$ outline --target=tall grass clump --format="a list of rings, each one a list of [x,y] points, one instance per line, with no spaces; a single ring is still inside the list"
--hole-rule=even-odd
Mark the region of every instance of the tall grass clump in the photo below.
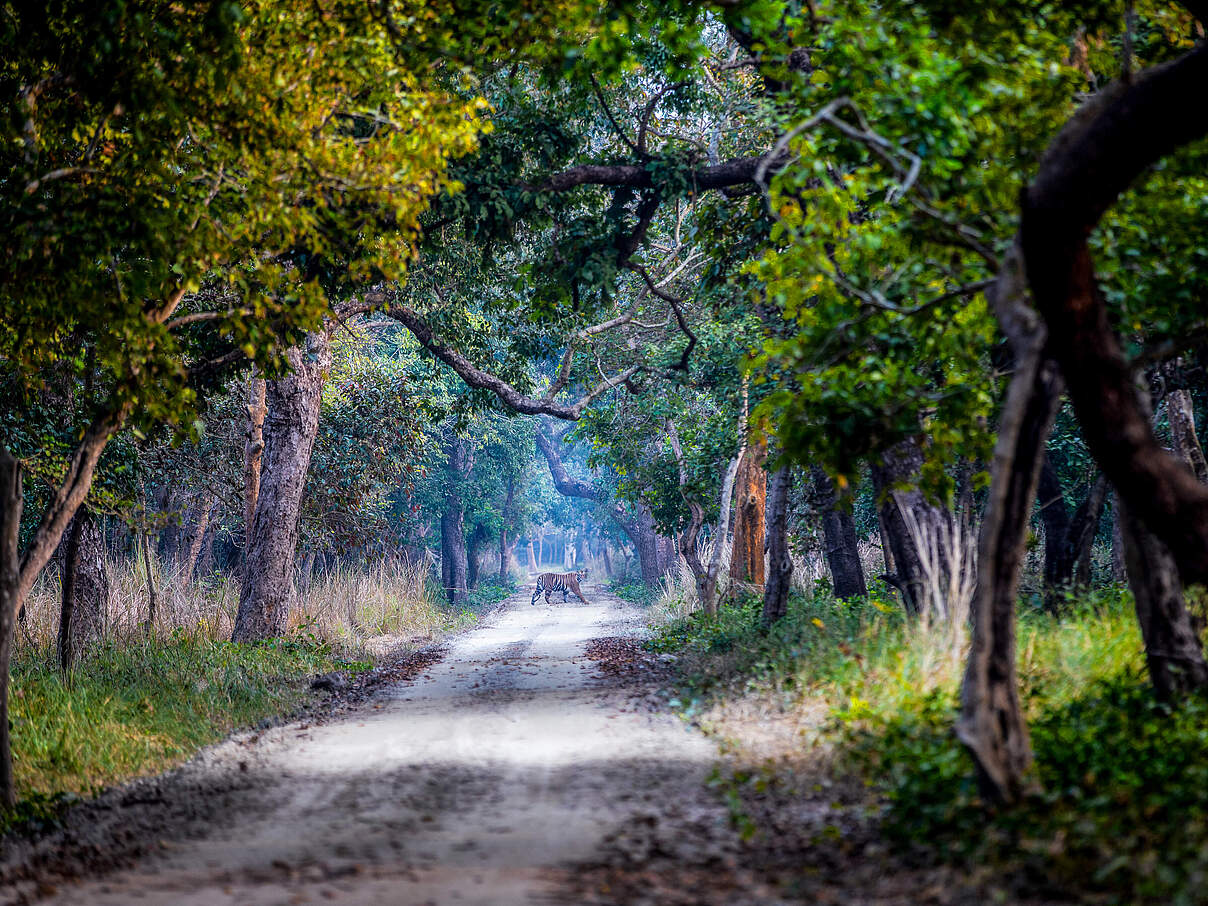
[[[370,568],[341,566],[310,578],[291,614],[288,637],[252,646],[228,642],[239,599],[238,579],[220,574],[186,579],[174,564],[153,557],[149,565],[141,553],[137,559],[108,564],[110,599],[101,637],[93,640],[68,676],[59,671],[56,652],[61,591],[57,570],[46,570],[31,594],[18,628],[12,668],[12,711],[15,773],[23,805],[0,819],[0,833],[20,820],[52,814],[63,793],[86,794],[132,777],[160,772],[236,728],[294,711],[307,699],[310,676],[335,669],[367,670],[370,657],[401,645],[419,646],[474,619],[472,612],[447,608],[423,565],[387,561]],[[149,622],[148,567],[156,590],[154,620]],[[481,594],[493,600],[500,590],[490,588]]]

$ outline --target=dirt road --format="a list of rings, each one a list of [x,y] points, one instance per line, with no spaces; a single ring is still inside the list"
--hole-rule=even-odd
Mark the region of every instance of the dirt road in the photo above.
[[[647,828],[640,845],[674,855],[677,847],[697,849],[702,839],[659,839],[660,828],[694,825],[710,836],[725,835],[726,813],[704,790],[704,780],[717,754],[706,738],[667,714],[635,706],[625,689],[604,682],[583,647],[592,638],[639,633],[638,612],[596,587],[585,590],[592,602],[530,606],[527,591],[515,596],[477,628],[454,640],[446,657],[413,681],[386,688],[374,698],[318,726],[295,724],[225,743],[163,784],[150,803],[136,802],[138,833],[155,839],[131,869],[41,889],[50,902],[66,904],[172,903],[184,906],[329,902],[379,904],[492,904],[609,902],[607,891],[584,891],[584,870],[635,826]],[[114,833],[122,831],[120,814],[109,823]]]

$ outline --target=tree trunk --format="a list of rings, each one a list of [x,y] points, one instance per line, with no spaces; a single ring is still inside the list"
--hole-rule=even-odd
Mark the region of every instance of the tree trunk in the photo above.
[[[639,503],[637,507],[637,549],[643,580],[645,584],[653,586],[658,584],[661,576],[658,553],[658,536],[655,531],[653,515],[647,506]]]
[[[1131,513],[1169,546],[1184,585],[1208,584],[1208,490],[1184,464],[1161,448],[1134,386],[1133,371],[1110,320],[1106,302],[1098,284],[1088,238],[1122,192],[1166,156],[1208,134],[1208,104],[1186,104],[1208,81],[1208,45],[1201,42],[1182,56],[1111,85],[1093,96],[1050,143],[1031,185],[1023,192],[1020,233],[1029,284],[1049,331],[1052,354],[1058,358],[1089,449]]]
[[[1126,581],[1127,574],[1125,548],[1122,530],[1121,507],[1119,496],[1113,490],[1112,499],[1112,530],[1111,553],[1111,571],[1112,581],[1118,583]]]
[[[148,595],[148,603],[147,618],[144,627],[149,634],[154,629],[157,607],[157,591],[155,585],[152,564],[152,548],[149,534],[144,531],[141,535],[143,546],[143,556]]]
[[[514,503],[515,480],[513,476],[509,476],[506,496],[501,515],[501,526],[499,544],[499,575],[501,583],[506,583],[509,572],[509,560],[510,548],[508,544],[508,527]]]
[[[792,471],[790,466],[782,466],[773,473],[768,484],[766,539],[768,574],[764,590],[762,621],[766,627],[785,617],[793,567],[788,541],[788,507],[792,484]]]
[[[740,465],[736,481],[736,506],[733,549],[731,563],[731,579],[736,582],[745,582],[760,586],[764,584],[764,534],[766,518],[767,474],[764,467],[767,455],[767,438],[761,435],[749,443]]]
[[[267,391],[265,378],[257,376],[254,365],[249,377],[247,413],[248,417],[244,451],[244,465],[245,539],[244,550],[246,562],[246,551],[250,545],[251,529],[260,488],[262,460],[264,445],[264,422],[267,415],[266,395]]]
[[[444,447],[448,462],[444,509],[442,516],[442,570],[445,574],[445,587],[448,600],[451,605],[458,607],[466,605],[468,598],[468,561],[467,542],[464,525],[465,505],[462,496],[462,484],[472,468],[473,460],[465,440],[459,437],[451,436],[445,440]]]
[[[868,592],[862,564],[859,557],[858,540],[853,517],[849,507],[839,500],[833,481],[822,467],[814,465],[810,471],[812,486],[811,490],[812,504],[821,517],[827,562],[832,576],[833,589],[835,597],[841,599],[867,596]]]
[[[1039,481],[1038,495],[1042,505],[1041,513],[1046,530],[1044,579],[1046,608],[1055,613],[1059,610],[1065,592],[1071,589],[1084,588],[1090,584],[1092,548],[1107,497],[1108,487],[1106,477],[1100,473],[1092,484],[1085,499],[1071,518],[1055,471],[1046,457]]]
[[[18,548],[23,501],[23,488],[20,462],[0,443],[0,805],[10,809],[16,802],[15,787],[12,768],[9,710],[9,690],[10,662],[15,630],[16,615],[22,601],[20,590],[20,560]]]
[[[1016,612],[1019,575],[1024,558],[1032,506],[1036,497],[1042,461],[1063,388],[1057,365],[1047,356],[1045,328],[1027,303],[1018,247],[1008,251],[989,299],[1016,361],[1002,412],[991,469],[991,483],[979,540],[978,581],[972,605],[971,644],[961,692],[961,715],[955,731],[975,760],[983,795],[992,802],[1015,802],[1028,788],[1032,753],[1016,680]]]
[[[99,524],[86,507],[80,507],[67,533],[61,583],[61,609],[57,645],[60,669],[67,674],[83,656],[89,646],[103,635],[109,607],[110,587],[104,560],[104,548]]]
[[[301,505],[320,415],[322,387],[330,360],[330,343],[327,333],[311,333],[304,346],[291,347],[286,354],[292,371],[266,385],[266,397],[269,413],[266,422],[261,480],[247,545],[244,575],[232,642],[251,642],[279,636],[285,631],[294,596],[293,579]]]
[[[606,577],[610,579],[614,578],[614,570],[611,560],[608,542],[604,540],[601,545],[601,550]]]
[[[1186,389],[1176,389],[1168,392],[1165,398],[1166,410],[1171,433],[1172,445],[1175,454],[1189,466],[1199,482],[1208,484],[1208,463],[1197,435],[1191,395]]]
[[[1122,509],[1122,529],[1129,584],[1134,596],[1136,611],[1145,647],[1148,670],[1157,696],[1165,700],[1175,699],[1187,692],[1208,687],[1208,666],[1205,662],[1201,645],[1185,605],[1182,586],[1174,560],[1165,544],[1138,522],[1126,505]]]
[[[186,533],[187,543],[181,563],[181,580],[187,584],[193,577],[212,517],[218,506],[217,502],[211,495],[201,494],[196,497],[192,515],[192,520]]]
[[[946,513],[929,502],[918,488],[924,457],[918,438],[909,438],[893,446],[883,454],[881,462],[872,468],[874,484],[880,503],[880,515],[886,534],[882,541],[888,541],[897,573],[886,575],[885,579],[900,590],[907,613],[919,615],[926,601],[926,576],[910,525],[911,518],[919,527],[934,525],[947,520]]]
[[[480,573],[482,547],[486,540],[485,531],[479,525],[471,535],[468,543],[467,562],[467,588],[477,587]]]
[[[532,539],[530,538],[527,545],[527,549],[529,562],[529,568],[531,573],[535,573],[539,572],[539,564],[535,553]]]
[[[313,577],[316,552],[312,547],[304,556],[298,571],[297,587],[299,596],[303,597],[308,594],[310,585]]]

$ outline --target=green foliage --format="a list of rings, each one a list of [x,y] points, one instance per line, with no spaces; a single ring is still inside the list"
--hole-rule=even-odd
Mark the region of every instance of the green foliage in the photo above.
[[[510,577],[501,582],[497,575],[479,579],[479,583],[469,592],[468,605],[470,610],[479,613],[490,609],[512,595],[518,588],[517,582]]]
[[[365,665],[338,663],[327,646],[304,638],[289,638],[251,647],[214,641],[198,633],[177,632],[167,639],[108,641],[79,664],[67,682],[55,667],[51,651],[19,650],[13,664],[11,711],[15,773],[24,803],[3,820],[14,824],[32,818],[49,818],[65,793],[89,795],[104,786],[136,776],[158,773],[234,729],[296,709],[307,697],[305,680],[312,674],[333,669],[363,669]]]

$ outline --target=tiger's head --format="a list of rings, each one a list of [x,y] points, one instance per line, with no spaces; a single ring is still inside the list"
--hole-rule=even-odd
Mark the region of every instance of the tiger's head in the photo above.
[[[589,571],[587,567],[584,567],[575,571],[576,579],[578,582],[582,582],[586,577],[588,575]]]

